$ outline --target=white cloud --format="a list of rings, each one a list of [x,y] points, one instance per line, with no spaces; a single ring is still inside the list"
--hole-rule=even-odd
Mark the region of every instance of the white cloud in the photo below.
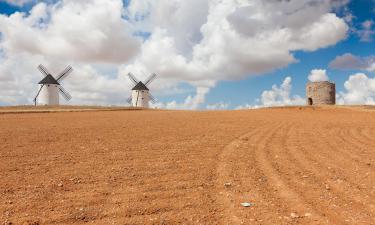
[[[292,78],[287,76],[279,88],[275,84],[272,88],[272,90],[264,91],[262,95],[261,102],[263,106],[276,106],[291,105],[295,105],[304,104],[304,100],[299,96],[295,96],[291,97],[292,83]]]
[[[246,104],[242,105],[240,105],[235,108],[235,110],[242,110],[249,109],[253,109],[260,108],[256,105]]]
[[[371,78],[366,75],[367,74],[361,73],[356,73],[358,74],[351,75],[344,85],[346,91],[338,94],[338,104],[355,105],[375,105],[375,77]]]
[[[253,105],[251,105],[247,104],[242,106],[239,106],[235,109],[256,108],[267,107],[280,106],[303,105],[305,104],[305,100],[301,97],[297,95],[293,96],[291,96],[292,88],[292,78],[290,77],[286,77],[280,87],[276,85],[273,85],[271,90],[267,90],[262,92],[261,98],[257,100],[257,104]]]
[[[366,70],[371,72],[375,72],[375,56],[362,57],[353,55],[354,54],[346,53],[344,54],[336,57],[329,65],[330,67],[334,69],[349,70]]]
[[[159,102],[151,105],[152,107],[157,108],[171,109],[188,110],[194,110],[199,109],[199,108],[205,101],[206,95],[209,93],[210,89],[206,87],[207,88],[202,87],[198,87],[196,90],[196,95],[194,96],[190,96],[190,95],[186,98],[184,102],[180,103],[173,101],[166,103]]]
[[[38,57],[30,59],[25,54],[18,54],[20,55],[10,57],[0,60],[0,105],[9,104],[13,105],[22,104],[26,102],[32,103],[33,93],[37,91],[32,88],[34,82],[36,82],[33,78],[32,71],[35,70],[34,64],[38,62]],[[20,61],[24,61],[20,67],[19,63]]]
[[[3,39],[0,46],[9,53],[14,53],[25,52],[34,55],[42,55],[48,57],[58,58],[62,60],[75,60],[87,62],[100,62],[117,63],[126,62],[137,53],[140,42],[130,34],[131,30],[131,26],[127,21],[123,19],[123,5],[122,1],[116,0],[101,0],[79,1],[65,0],[65,1],[48,6],[44,3],[40,3],[34,6],[28,15],[24,13],[16,13],[8,17],[9,16],[0,15],[0,31],[3,35]]]
[[[130,91],[131,83],[127,78],[123,77],[113,77],[111,78],[105,68],[99,68],[98,66],[85,64],[76,64],[74,73],[69,77],[65,79],[63,84],[64,88],[71,92],[72,96],[75,98],[71,100],[73,104],[104,105],[127,105],[126,100],[130,95]]]
[[[328,81],[329,79],[329,78],[327,74],[326,70],[318,69],[314,69],[314,71],[313,69],[308,77],[309,81],[314,82]]]
[[[28,71],[27,75],[18,72],[13,75],[25,91],[17,95],[5,95],[3,102],[29,102],[29,90],[36,88],[30,81],[35,81],[33,70],[40,61],[52,66],[72,63],[76,70],[71,81],[66,79],[66,86],[72,86],[74,99],[72,103],[81,103],[116,104],[123,92],[127,95],[129,87],[124,76],[130,71],[140,75],[155,72],[161,77],[152,85],[155,91],[178,86],[183,81],[197,88],[197,96],[188,97],[184,103],[170,103],[170,107],[183,108],[199,108],[207,93],[219,80],[235,80],[272,71],[296,62],[293,52],[299,50],[312,51],[332,45],[346,38],[348,27],[344,20],[332,13],[336,8],[345,5],[347,1],[313,0],[287,1],[237,0],[143,0],[131,1],[129,8],[125,9],[122,0],[90,0],[84,1],[62,0],[57,2],[36,4],[29,13],[16,13],[10,16],[0,15],[0,48],[4,53],[3,60],[8,61],[3,70],[13,70],[15,66],[22,67],[17,70]],[[85,85],[73,84],[75,79],[85,81]],[[108,64],[110,73],[101,70],[104,64]],[[27,63],[19,63],[19,55],[23,55]],[[149,32],[150,37],[138,37]],[[113,91],[107,91],[114,84]],[[119,91],[118,95],[114,96],[114,91]]]
[[[210,104],[206,106],[206,109],[211,110],[225,110],[229,108],[229,104],[228,103],[220,102],[221,103]]]
[[[240,1],[227,0],[223,1],[209,1],[207,8],[206,1],[198,1],[203,7],[198,10],[192,10],[190,4],[186,4],[185,1],[173,0],[175,1],[149,1],[149,4],[143,4],[133,1],[136,9],[141,8],[149,13],[151,20],[145,20],[153,36],[144,45],[140,55],[129,68],[141,68],[146,71],[155,71],[167,77],[173,77],[178,76],[190,82],[205,80],[212,81],[230,79],[241,79],[247,76],[268,72],[285,66],[296,61],[291,52],[297,50],[314,50],[332,45],[345,38],[348,28],[344,21],[335,15],[330,13],[333,7],[328,0],[313,4],[309,1],[290,2]],[[185,27],[184,25],[190,18],[194,18],[192,23]],[[178,18],[177,22],[170,18]],[[153,4],[158,6],[153,8]]]

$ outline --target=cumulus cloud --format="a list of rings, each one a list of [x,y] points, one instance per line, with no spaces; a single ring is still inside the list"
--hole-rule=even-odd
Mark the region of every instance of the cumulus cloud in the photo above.
[[[229,104],[227,103],[221,102],[219,103],[211,104],[207,105],[206,109],[211,110],[225,110],[229,108]]]
[[[338,100],[338,104],[355,105],[375,105],[375,77],[372,78],[363,73],[356,73],[358,74],[351,75],[344,85],[346,91],[339,93]]]
[[[123,5],[122,1],[114,0],[109,0],[105,1],[101,0],[79,1],[66,0],[49,6],[45,3],[38,3],[31,10],[29,16],[25,13],[16,13],[8,17],[9,16],[0,15],[0,31],[3,37],[1,47],[10,53],[21,53],[25,52],[34,55],[42,55],[48,57],[59,58],[63,60],[75,60],[89,62],[100,62],[119,63],[127,61],[136,54],[141,42],[131,35],[131,26],[127,21],[123,19]]]
[[[133,64],[129,65],[129,69],[136,67],[148,71],[154,70],[167,77],[173,77],[177,75],[190,82],[205,80],[211,81],[241,79],[247,76],[265,73],[285,66],[296,61],[291,51],[300,50],[311,51],[332,45],[345,38],[348,28],[344,21],[331,13],[333,5],[330,1],[324,1],[314,4],[307,0],[301,1],[234,1],[230,0],[220,1],[198,1],[203,6],[198,10],[191,10],[190,5],[182,1],[149,1],[147,5],[131,1],[136,7],[131,4],[130,8],[145,8],[152,19],[145,20],[150,28],[151,38],[145,43],[140,55]],[[194,18],[191,26],[180,26],[190,19]],[[171,18],[179,18],[171,27]],[[166,50],[156,54],[156,49]],[[160,9],[170,9],[160,13]],[[157,19],[159,15],[163,15],[163,19]],[[175,61],[171,66],[170,61]]]
[[[208,88],[198,87],[196,90],[196,95],[194,96],[189,95],[184,101],[184,102],[179,103],[175,101],[173,101],[166,103],[159,102],[159,103],[154,104],[150,105],[155,108],[159,108],[179,110],[194,110],[199,109],[199,108],[205,101],[206,95],[209,93],[210,89]]]
[[[261,102],[263,106],[275,106],[292,105],[296,105],[303,104],[304,100],[299,96],[298,95],[291,97],[292,85],[292,78],[290,77],[286,77],[280,87],[274,85],[271,90],[265,91],[262,93]]]
[[[63,83],[64,88],[68,90],[74,98],[74,103],[78,104],[97,105],[126,105],[126,100],[130,95],[130,91],[131,83],[126,77],[120,76],[122,77],[117,76],[111,77],[108,73],[112,72],[106,68],[94,65],[84,64],[76,64],[75,70],[70,77],[66,78]]]
[[[301,105],[305,104],[305,100],[301,97],[297,95],[291,96],[292,88],[292,78],[290,77],[286,77],[283,82],[280,86],[274,85],[273,85],[271,90],[267,90],[263,91],[263,92],[260,99],[257,99],[257,103],[254,105],[246,104],[248,105],[238,106],[237,109],[254,108],[269,107],[278,106],[282,106]]]
[[[354,55],[350,53],[346,53],[344,54],[336,57],[329,65],[330,67],[334,69],[347,70],[366,70],[371,72],[375,71],[375,56],[362,57]]]
[[[13,105],[22,104],[28,102],[32,103],[33,95],[29,93],[34,93],[36,88],[33,89],[33,83],[37,82],[33,78],[33,71],[35,71],[35,65],[38,61],[38,57],[30,59],[25,54],[20,54],[18,55],[0,59],[0,105],[9,104]],[[23,60],[22,66],[18,63]]]
[[[18,55],[23,55],[25,60],[37,64],[34,59],[53,65],[72,63],[76,70],[76,79],[85,78],[87,84],[73,89],[73,103],[95,103],[96,98],[98,104],[109,99],[115,104],[117,100],[112,100],[114,95],[98,83],[115,84],[126,82],[125,75],[130,71],[140,75],[155,72],[160,76],[153,86],[156,91],[177,86],[184,81],[197,88],[197,95],[188,97],[184,103],[170,103],[170,107],[180,107],[195,108],[202,104],[202,100],[212,87],[220,80],[236,80],[269,72],[298,61],[292,53],[299,50],[312,51],[332,45],[346,38],[348,27],[343,18],[339,18],[333,11],[345,5],[348,1],[314,0],[284,1],[239,0],[143,0],[131,1],[129,7],[125,8],[122,0],[89,0],[85,1],[61,0],[48,3],[38,3],[28,12],[9,15],[0,15],[0,46],[4,60],[15,60],[8,63],[5,70],[12,70],[14,65],[20,66]],[[28,102],[28,95],[24,94],[6,98],[5,102]],[[110,73],[101,70],[103,63],[111,66]],[[22,83],[23,89],[31,89],[32,83]],[[27,75],[16,73],[14,78],[23,81],[18,77]],[[112,90],[121,91],[118,84]],[[26,80],[36,80],[33,75]],[[124,83],[123,90],[129,89]],[[24,67],[24,71],[32,69]]]
[[[329,79],[328,75],[327,74],[326,70],[319,69],[316,69],[312,70],[308,77],[309,81],[311,82],[315,82],[328,81]]]

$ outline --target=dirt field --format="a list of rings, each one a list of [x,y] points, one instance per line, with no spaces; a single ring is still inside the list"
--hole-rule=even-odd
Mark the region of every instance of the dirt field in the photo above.
[[[362,107],[352,108],[297,108],[285,108],[241,111],[204,112],[152,111],[101,111],[12,114],[9,109],[3,109],[0,117],[0,224],[142,224],[348,224],[375,225],[375,109]],[[243,207],[241,203],[251,203],[251,207]]]

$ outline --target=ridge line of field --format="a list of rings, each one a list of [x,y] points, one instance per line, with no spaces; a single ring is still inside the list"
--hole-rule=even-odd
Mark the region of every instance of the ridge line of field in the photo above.
[[[77,112],[97,112],[116,111],[136,111],[147,110],[149,109],[137,108],[86,108],[82,109],[44,109],[38,110],[40,109],[32,110],[9,110],[1,111],[0,109],[0,115],[19,114],[23,114],[42,113],[58,113]]]

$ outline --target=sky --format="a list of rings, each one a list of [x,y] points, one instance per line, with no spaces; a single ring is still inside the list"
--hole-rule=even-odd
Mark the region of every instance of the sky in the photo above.
[[[43,77],[36,67],[41,63],[55,76],[70,64],[75,70],[63,81],[62,85],[74,97],[69,103],[62,100],[62,104],[79,105],[126,105],[133,84],[126,75],[131,71],[139,80],[146,80],[150,74],[155,73],[159,76],[149,87],[157,101],[152,107],[172,109],[213,110],[240,109],[305,104],[305,84],[310,81],[331,81],[336,83],[338,104],[352,105],[375,104],[375,0],[189,0],[88,0],[84,1],[66,0],[0,0],[0,106],[32,104],[38,89],[38,83]]]

